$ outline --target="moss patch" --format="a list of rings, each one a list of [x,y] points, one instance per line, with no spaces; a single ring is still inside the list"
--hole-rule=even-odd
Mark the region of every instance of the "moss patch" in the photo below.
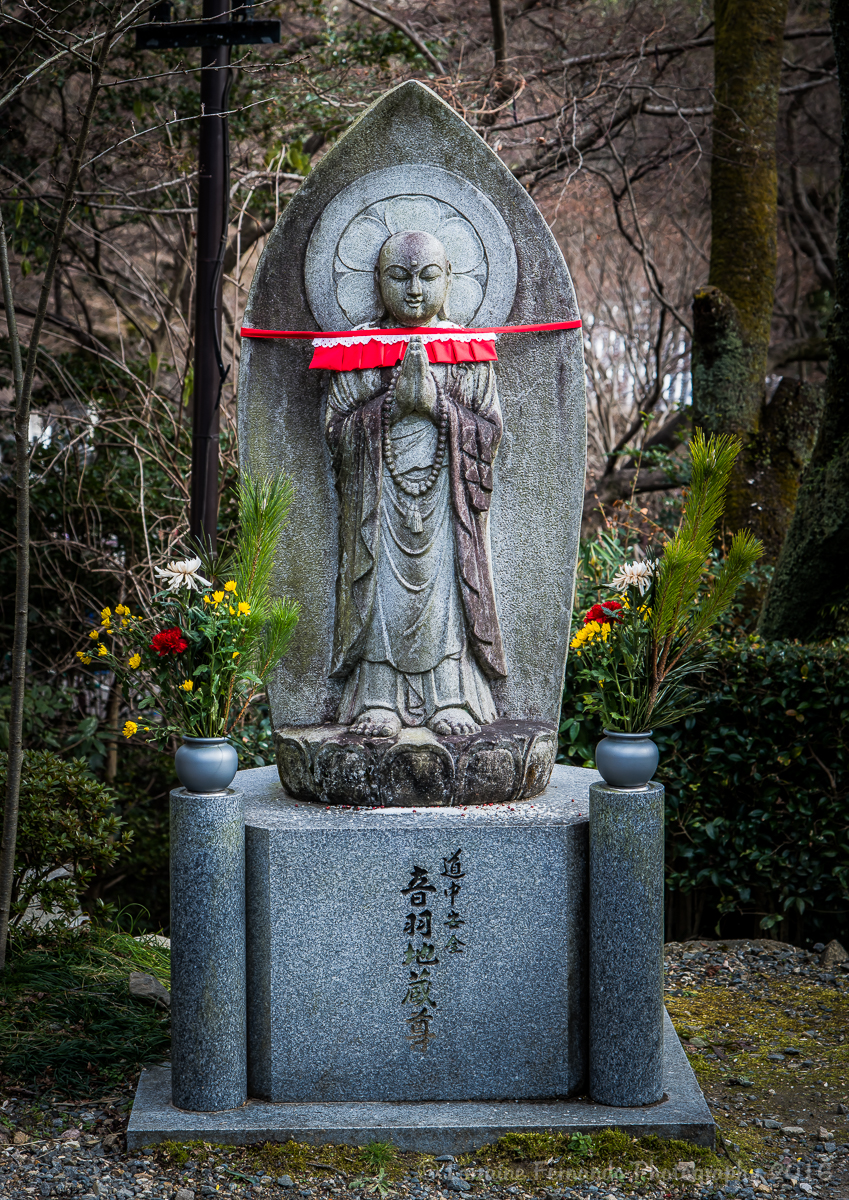
[[[594,1135],[541,1133],[511,1134],[477,1152],[457,1157],[458,1167],[480,1167],[487,1180],[520,1179],[530,1188],[542,1186],[545,1181],[577,1173],[584,1177],[644,1174],[652,1176],[676,1174],[679,1162],[693,1163],[698,1171],[719,1175],[729,1165],[711,1151],[684,1141],[666,1140],[653,1136],[634,1138],[620,1131],[606,1130]],[[197,1142],[183,1143],[167,1142],[157,1147],[157,1156],[170,1166],[182,1167],[189,1163],[206,1166],[231,1166],[251,1177],[288,1175],[298,1184],[327,1182],[330,1175],[339,1176],[347,1185],[377,1176],[391,1183],[414,1171],[435,1170],[437,1165],[432,1155],[402,1152],[387,1143],[373,1143],[361,1148],[327,1145],[321,1147],[290,1141],[280,1144],[267,1143],[258,1147],[236,1148]]]
[[[622,1131],[607,1129],[595,1135],[550,1133],[508,1134],[497,1142],[461,1159],[465,1163],[477,1162],[497,1166],[522,1164],[528,1167],[528,1174],[538,1175],[542,1169],[553,1167],[578,1169],[620,1167],[630,1170],[643,1162],[662,1171],[673,1171],[681,1161],[695,1162],[697,1168],[720,1168],[723,1164],[713,1151],[681,1140],[667,1140],[654,1136],[635,1138]]]
[[[157,1156],[167,1165],[181,1167],[190,1162],[207,1165],[225,1165],[238,1161],[241,1171],[252,1176],[270,1175],[274,1177],[287,1174],[297,1182],[326,1182],[335,1174],[349,1182],[359,1176],[371,1176],[382,1170],[388,1180],[399,1178],[415,1167],[434,1166],[433,1156],[417,1154],[401,1154],[392,1144],[375,1142],[361,1148],[336,1145],[315,1146],[290,1140],[283,1143],[266,1143],[262,1145],[239,1148],[204,1142],[164,1142],[155,1148]]]
[[[818,1139],[819,1127],[835,1130],[837,1104],[849,1102],[849,1045],[844,1041],[849,1023],[849,997],[840,992],[800,980],[792,982],[771,981],[767,1000],[733,988],[706,987],[681,997],[667,997],[667,1006],[726,1143],[739,1146],[738,1158],[760,1164],[774,1159],[778,1143],[787,1139],[789,1151],[811,1148]],[[780,1131],[754,1126],[754,1119],[776,1118],[780,1124],[805,1127],[805,1136],[785,1138]],[[692,1038],[699,1038],[706,1046],[693,1046]],[[769,1055],[783,1055],[780,1061]]]

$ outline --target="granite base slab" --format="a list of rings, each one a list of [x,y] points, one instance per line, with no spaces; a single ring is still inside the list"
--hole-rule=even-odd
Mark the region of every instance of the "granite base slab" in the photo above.
[[[171,1101],[171,1067],[165,1064],[142,1072],[127,1132],[127,1150],[132,1151],[166,1141],[200,1141],[228,1145],[245,1145],[292,1140],[313,1145],[336,1144],[360,1146],[375,1140],[390,1142],[401,1150],[437,1154],[469,1153],[511,1132],[579,1132],[591,1134],[607,1128],[621,1129],[633,1136],[653,1135],[686,1140],[694,1144],[714,1148],[716,1127],[670,1019],[665,1015],[664,1087],[666,1099],[642,1108],[621,1108],[599,1105],[583,1099],[553,1102],[294,1103],[251,1100],[239,1109],[216,1113],[190,1113],[174,1108]]]

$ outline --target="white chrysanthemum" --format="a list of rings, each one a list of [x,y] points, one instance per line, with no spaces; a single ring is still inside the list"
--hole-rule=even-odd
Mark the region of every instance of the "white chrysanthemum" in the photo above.
[[[648,561],[637,561],[632,563],[626,563],[622,565],[613,580],[612,586],[620,590],[624,590],[629,587],[637,587],[642,595],[647,591],[651,584],[652,566]]]
[[[165,568],[155,568],[156,574],[167,581],[167,591],[176,591],[182,587],[199,590],[203,587],[211,587],[210,582],[198,574],[198,569],[201,565],[201,559],[196,557],[191,559],[169,562]]]

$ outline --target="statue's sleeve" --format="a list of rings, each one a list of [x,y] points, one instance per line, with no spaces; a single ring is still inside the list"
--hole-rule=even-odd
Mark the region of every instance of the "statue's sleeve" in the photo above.
[[[330,372],[325,417],[325,432],[332,462],[339,504],[339,553],[332,675],[345,674],[357,658],[359,645],[365,635],[373,606],[376,577],[373,569],[378,552],[381,475],[381,397],[374,395],[366,372]]]
[[[460,435],[459,464],[466,504],[473,512],[485,512],[489,510],[493,483],[492,469],[503,431],[503,425],[494,369],[492,363],[484,363],[460,372],[453,393],[456,399],[457,422]],[[467,512],[461,511],[460,515],[466,518]]]
[[[507,669],[496,606],[487,526],[493,483],[493,466],[503,429],[494,371],[491,362],[453,373],[448,408],[452,504],[459,580],[470,644],[481,669],[490,678],[505,677]]]

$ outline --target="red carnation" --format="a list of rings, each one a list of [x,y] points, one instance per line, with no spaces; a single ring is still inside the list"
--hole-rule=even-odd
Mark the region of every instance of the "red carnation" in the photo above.
[[[616,601],[610,601],[603,604],[597,604],[591,607],[584,618],[583,624],[586,625],[591,622],[594,621],[602,625],[606,624],[610,624],[614,621],[616,613],[620,611],[623,607],[621,603]]]
[[[153,636],[150,648],[162,657],[172,654],[176,655],[188,649],[188,643],[185,639],[182,632],[178,627],[175,627],[158,632]]]

